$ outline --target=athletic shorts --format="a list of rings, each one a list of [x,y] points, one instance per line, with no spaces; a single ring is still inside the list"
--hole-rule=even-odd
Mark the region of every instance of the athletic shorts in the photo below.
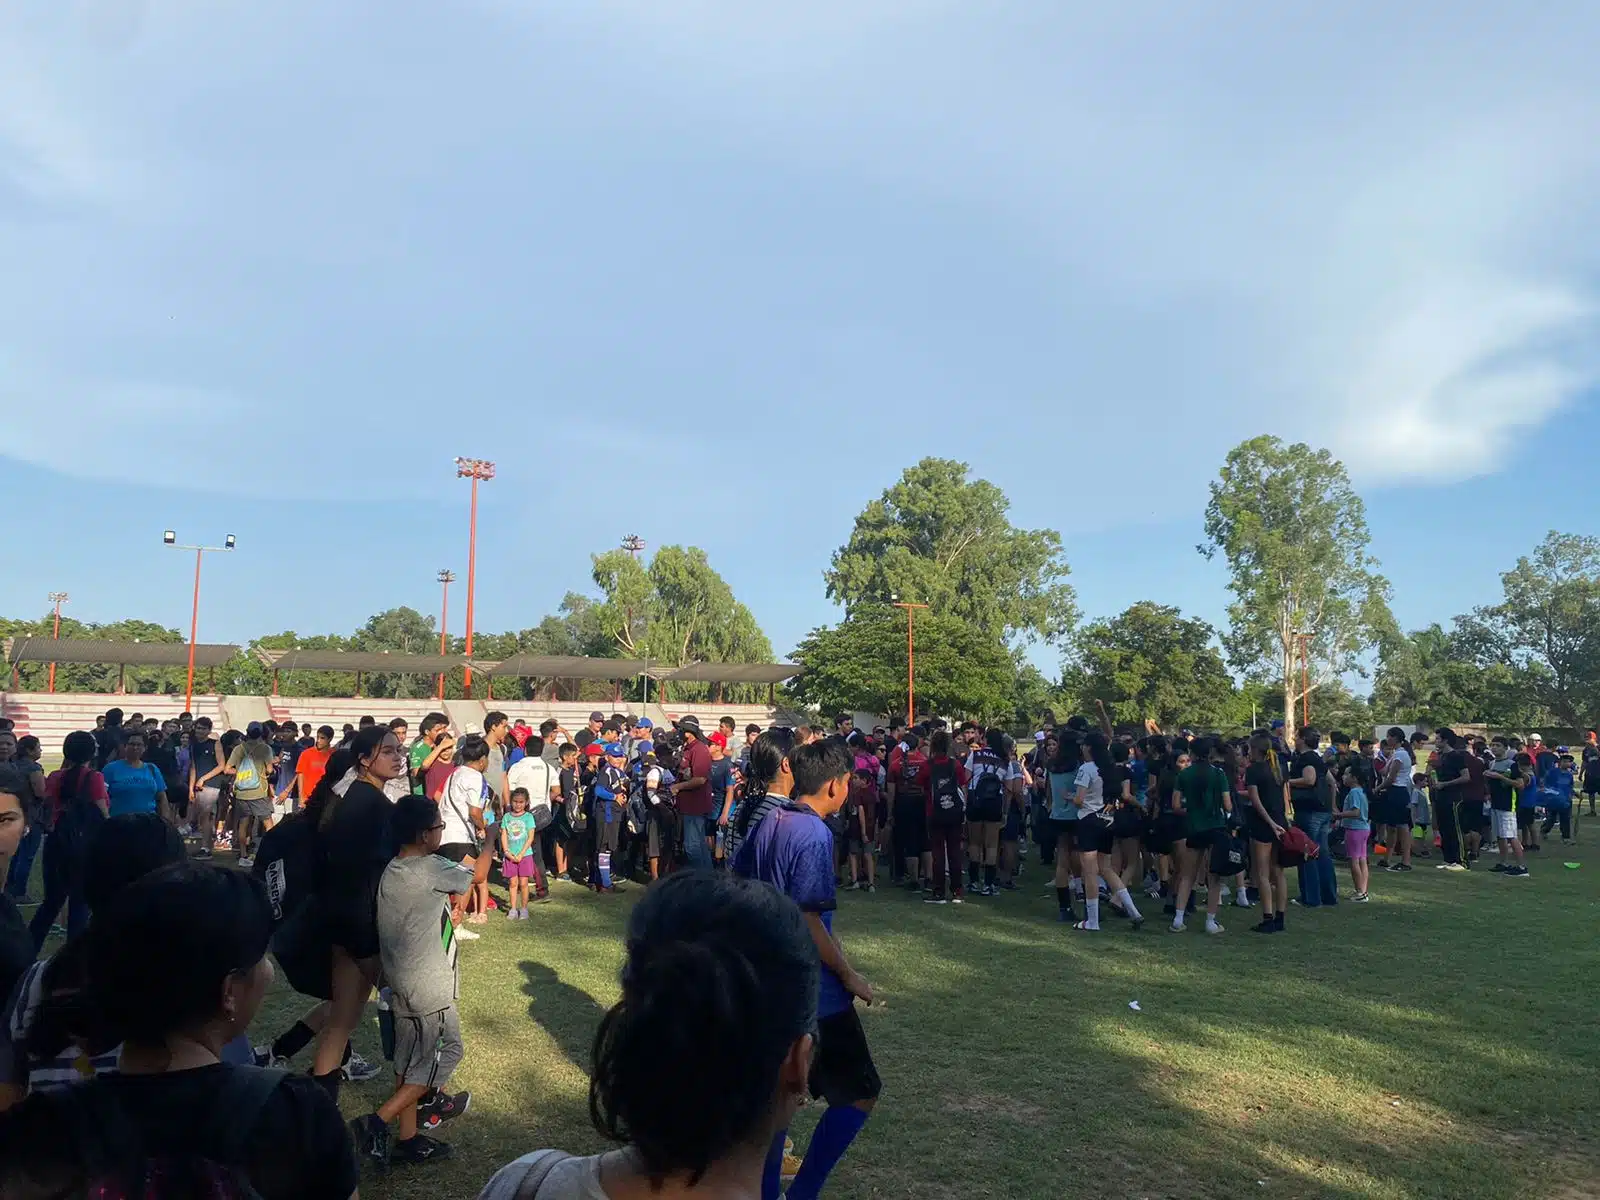
[[[1538,817],[1536,808],[1531,805],[1519,805],[1514,814],[1517,826],[1523,828],[1529,828],[1537,823]]]
[[[1514,839],[1517,835],[1517,826],[1516,815],[1512,811],[1496,809],[1491,813],[1494,827],[1494,837],[1506,839]]]
[[[852,1002],[850,1009],[819,1019],[817,1031],[817,1045],[809,1073],[809,1087],[813,1097],[824,1100],[831,1106],[844,1106],[875,1099],[881,1091],[881,1081],[872,1058],[859,1017]]]
[[[1600,772],[1595,775],[1585,779],[1583,790],[1586,795],[1593,795],[1600,794]]]
[[[1269,825],[1253,812],[1247,817],[1247,829],[1249,838],[1252,842],[1276,844],[1278,839]],[[1283,825],[1287,823],[1280,819],[1278,824]],[[1275,813],[1273,818],[1278,819]]]
[[[1185,843],[1190,851],[1209,851],[1219,837],[1225,836],[1225,830],[1219,828],[1190,833],[1186,836]]]
[[[1077,847],[1078,827],[1079,823],[1078,819],[1061,819],[1049,817],[1047,823],[1051,842],[1058,845],[1063,837],[1067,839],[1067,849],[1073,849]]]
[[[394,1014],[395,1040],[393,1061],[396,1074],[408,1085],[444,1088],[465,1055],[456,1007],[452,1006],[444,1010],[421,1017]]]
[[[647,858],[671,857],[679,835],[676,813],[670,810],[662,811],[658,810],[651,813],[646,832],[647,850]]]
[[[270,819],[274,814],[274,805],[272,800],[266,798],[245,800],[235,797],[233,809],[233,817],[236,822],[250,817],[262,820]]]
[[[1116,841],[1111,824],[1094,817],[1083,817],[1077,823],[1076,848],[1082,853],[1111,854]]]
[[[1489,817],[1483,810],[1482,801],[1459,801],[1457,808],[1457,816],[1461,833],[1487,833],[1489,829]]]
[[[469,843],[452,843],[440,846],[436,853],[454,863],[462,864],[466,858],[471,857],[476,858],[477,848]]]
[[[1373,824],[1406,828],[1412,824],[1411,799],[1409,789],[1394,787],[1380,793]]]
[[[375,889],[367,891],[325,895],[323,901],[326,918],[328,939],[331,944],[342,948],[354,959],[360,960],[378,957],[379,951]]]
[[[1352,860],[1358,860],[1366,858],[1371,834],[1371,830],[1357,830],[1345,829],[1344,834],[1344,845],[1347,856]]]

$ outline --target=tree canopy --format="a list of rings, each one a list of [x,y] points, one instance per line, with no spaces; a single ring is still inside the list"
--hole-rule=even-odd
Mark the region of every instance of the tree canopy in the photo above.
[[[1205,543],[1198,548],[1205,557],[1223,554],[1229,570],[1229,627],[1222,639],[1231,665],[1241,673],[1264,671],[1281,681],[1284,720],[1293,726],[1296,706],[1303,696],[1360,669],[1359,654],[1395,630],[1387,603],[1389,587],[1371,556],[1363,502],[1351,486],[1344,466],[1328,452],[1264,435],[1243,442],[1228,453],[1205,511]],[[1309,664],[1310,688],[1301,686],[1300,653],[1303,642]]]
[[[1220,652],[1213,644],[1216,632],[1205,621],[1183,618],[1177,608],[1140,600],[1112,619],[1093,622],[1075,632],[1063,672],[1063,690],[1083,708],[1101,701],[1115,722],[1141,724],[1150,720],[1165,728],[1183,723],[1214,725],[1223,722],[1223,707],[1235,689]]]
[[[1049,529],[1021,530],[1008,520],[1009,500],[999,488],[986,480],[970,480],[968,464],[946,459],[927,458],[904,471],[899,481],[859,513],[847,543],[835,552],[825,578],[828,598],[844,605],[848,616],[862,606],[878,607],[893,599],[928,604],[933,612],[972,625],[997,641],[1060,641],[1076,622],[1077,609],[1058,532]]]

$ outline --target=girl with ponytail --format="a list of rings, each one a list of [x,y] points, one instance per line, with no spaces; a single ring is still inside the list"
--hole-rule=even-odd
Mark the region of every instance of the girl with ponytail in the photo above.
[[[807,1090],[817,1019],[819,957],[798,907],[774,888],[724,872],[682,871],[650,887],[629,917],[620,999],[602,1019],[593,1045],[590,1111],[593,1126],[620,1148],[584,1159],[547,1149],[524,1156],[497,1172],[479,1200],[575,1200],[600,1195],[691,1194],[711,1200],[760,1195],[769,1147],[791,1120]],[[738,1031],[735,1037],[705,1038],[708,1020],[714,1028]]]

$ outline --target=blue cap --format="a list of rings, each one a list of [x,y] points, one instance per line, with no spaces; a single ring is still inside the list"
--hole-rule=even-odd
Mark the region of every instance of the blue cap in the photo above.
[[[1281,729],[1285,727],[1285,723],[1283,719],[1279,718],[1273,720],[1270,727],[1273,729]]]
[[[258,738],[262,736],[264,732],[264,726],[259,722],[253,721],[248,723],[246,730],[246,736],[251,739]]]
[[[604,748],[604,753],[608,756],[625,756],[625,750],[621,743],[612,742],[607,744]]]
[[[648,717],[638,719],[636,724],[636,728],[653,729],[653,722]]]

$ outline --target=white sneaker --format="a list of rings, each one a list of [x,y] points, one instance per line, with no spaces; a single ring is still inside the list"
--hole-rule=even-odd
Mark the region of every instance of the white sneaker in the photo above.
[[[465,927],[466,926],[456,927],[454,936],[458,940],[470,941],[477,940],[482,936],[478,933]]]
[[[353,1083],[360,1083],[374,1078],[383,1073],[383,1069],[370,1063],[357,1053],[352,1050],[348,1061],[344,1063],[341,1069],[344,1078]]]
[[[1241,893],[1236,897],[1234,902],[1237,907],[1247,909],[1252,907],[1251,903],[1245,894]]]
[[[237,866],[242,869],[249,869],[253,867],[254,861],[253,857],[245,856],[241,856],[237,861]]]
[[[1209,935],[1219,935],[1225,932],[1224,927],[1214,921],[1208,921],[1205,926],[1205,932]]]

